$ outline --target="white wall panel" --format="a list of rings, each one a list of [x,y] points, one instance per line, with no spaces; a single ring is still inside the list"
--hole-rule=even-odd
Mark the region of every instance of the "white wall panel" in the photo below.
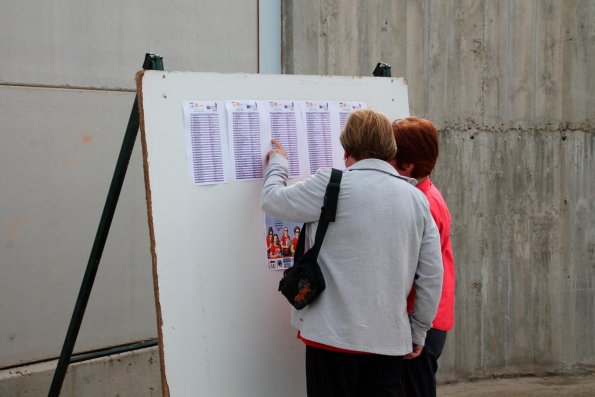
[[[2,125],[0,136],[0,239],[0,324],[0,367],[39,360],[59,355],[87,263],[134,98],[132,93],[4,87],[0,91],[0,118]],[[155,313],[140,141],[133,154],[76,346],[76,351],[96,349],[156,337]]]
[[[25,0],[3,2],[0,14],[0,174],[0,302],[0,368],[55,357],[60,352],[88,259],[134,99],[134,77],[148,51],[162,55],[166,69],[226,72],[258,72],[257,1],[231,0],[122,1],[116,2],[59,0],[47,2]],[[135,149],[75,349],[79,351],[117,345],[157,337],[144,187],[139,147]]]
[[[0,14],[0,58],[2,62],[0,69],[0,83],[59,85],[86,87],[134,88],[134,72],[140,68],[146,51],[163,55],[165,67],[170,70],[193,70],[223,72],[257,72],[257,6],[255,1],[229,0],[210,1],[206,0],[146,1],[135,0],[119,1],[80,1],[64,0],[46,1],[25,0],[3,2]]]

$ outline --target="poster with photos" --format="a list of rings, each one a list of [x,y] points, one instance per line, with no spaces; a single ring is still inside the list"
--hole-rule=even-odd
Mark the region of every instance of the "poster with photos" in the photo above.
[[[265,217],[265,243],[268,265],[269,270],[284,270],[290,268],[293,264],[293,257],[297,243],[303,224],[286,221],[278,219],[266,214]]]

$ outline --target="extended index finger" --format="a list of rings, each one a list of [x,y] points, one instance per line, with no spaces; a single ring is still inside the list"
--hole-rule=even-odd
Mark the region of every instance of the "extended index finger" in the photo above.
[[[282,144],[276,139],[272,139],[271,141],[275,148],[284,150],[284,148]]]

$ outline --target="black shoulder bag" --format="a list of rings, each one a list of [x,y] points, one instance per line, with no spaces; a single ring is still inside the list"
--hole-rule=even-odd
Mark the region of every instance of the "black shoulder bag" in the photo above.
[[[343,172],[333,168],[331,173],[331,177],[327,188],[315,238],[315,243],[308,251],[304,253],[305,230],[306,224],[302,227],[302,231],[299,236],[294,257],[294,265],[290,268],[284,271],[283,276],[279,283],[279,290],[297,310],[301,309],[316,299],[316,298],[326,287],[325,281],[319,265],[317,259],[329,222],[334,222],[336,213],[340,184]]]

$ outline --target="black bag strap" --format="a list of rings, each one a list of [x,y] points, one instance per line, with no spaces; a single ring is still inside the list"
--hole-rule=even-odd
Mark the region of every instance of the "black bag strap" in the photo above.
[[[299,234],[298,240],[294,253],[294,264],[298,262],[298,260],[302,257],[304,253],[305,237],[306,223],[304,223],[301,229],[300,236]]]
[[[326,190],[323,207],[321,209],[321,215],[319,221],[315,238],[315,242],[313,248],[318,252],[321,246],[328,227],[329,223],[335,221],[340,185],[343,173],[342,171],[333,168],[331,174],[330,180]]]
[[[337,169],[333,168],[331,172],[331,176],[327,186],[323,204],[314,243],[310,250],[317,256],[319,252],[328,227],[329,223],[335,221],[340,185],[343,174],[343,172]],[[306,224],[303,224],[294,255],[294,264],[298,261],[304,253],[305,237],[305,232]]]

